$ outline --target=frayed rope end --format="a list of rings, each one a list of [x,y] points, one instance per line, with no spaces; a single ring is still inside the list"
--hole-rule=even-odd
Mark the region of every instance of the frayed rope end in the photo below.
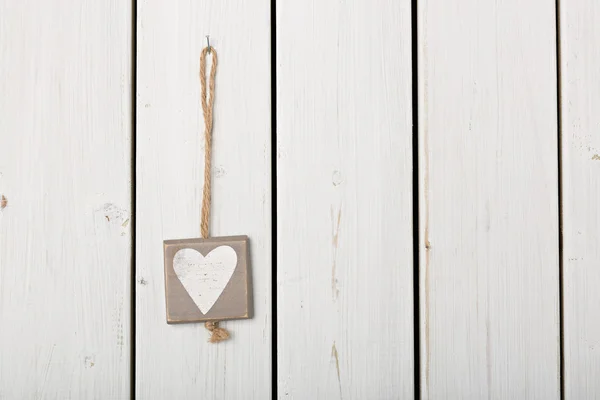
[[[205,324],[206,329],[211,332],[211,336],[209,340],[210,343],[218,343],[222,341],[226,340],[230,338],[229,332],[225,329],[218,326],[218,321],[207,321]]]

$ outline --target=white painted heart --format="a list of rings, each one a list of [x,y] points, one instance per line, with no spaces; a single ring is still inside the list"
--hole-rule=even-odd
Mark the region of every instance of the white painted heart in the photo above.
[[[225,288],[232,276],[237,264],[237,256],[234,250],[229,246],[219,246],[208,253],[206,257],[194,249],[186,248],[179,250],[175,255],[173,261],[173,267],[175,272],[185,289],[203,314],[206,314],[213,306]]]

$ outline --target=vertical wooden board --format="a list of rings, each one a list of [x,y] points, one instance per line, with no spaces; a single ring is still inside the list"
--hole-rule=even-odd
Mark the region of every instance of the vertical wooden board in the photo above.
[[[483,2],[476,0],[451,0],[442,2],[425,0],[418,3],[420,192],[421,230],[421,333],[422,397],[426,399],[458,398],[467,399],[496,398],[559,399],[559,281],[556,40],[554,2],[506,0],[501,2]]]
[[[600,143],[598,106],[600,108],[600,77],[598,73],[600,62],[600,8],[597,2],[590,0],[562,2],[560,9],[561,56],[562,162],[563,240],[564,382],[566,399],[591,399],[600,397],[600,291],[600,251],[599,247],[600,227]]]
[[[137,127],[136,322],[136,396],[140,399],[267,399],[271,397],[271,247],[270,46],[270,8],[268,0],[174,1],[143,0],[138,2]],[[233,335],[231,340],[216,345],[208,343],[209,334],[202,324],[166,325],[163,270],[163,240],[199,237],[204,155],[203,120],[200,106],[199,53],[206,44],[205,35],[209,35],[219,57],[216,86],[213,146],[212,236],[247,234],[250,240],[250,261],[254,294],[254,319],[222,323]]]
[[[342,1],[326,0],[318,2],[279,1],[277,7],[277,98],[278,326],[278,396],[282,399],[377,399],[410,398],[414,395],[413,344],[412,159],[411,18],[410,1]]]
[[[129,223],[131,206],[131,8],[130,2],[81,0],[21,1],[0,0],[0,194],[5,200],[0,208],[0,399],[128,399],[130,392],[130,318],[131,236]]]

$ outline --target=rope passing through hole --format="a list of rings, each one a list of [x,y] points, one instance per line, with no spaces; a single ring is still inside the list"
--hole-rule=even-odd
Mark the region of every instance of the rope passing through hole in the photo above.
[[[202,238],[209,238],[209,225],[211,202],[211,160],[212,152],[211,147],[212,141],[213,113],[215,93],[215,86],[217,62],[217,54],[214,48],[210,44],[202,50],[200,57],[201,106],[203,111],[204,123],[205,154],[204,173],[204,182],[201,215],[201,234]],[[209,321],[205,323],[205,328],[211,332],[210,343],[217,343],[229,339],[230,335],[227,330],[218,326],[219,321]],[[210,72],[208,79],[208,94],[207,91],[207,76],[206,72],[207,62],[207,54],[210,54],[212,61]]]

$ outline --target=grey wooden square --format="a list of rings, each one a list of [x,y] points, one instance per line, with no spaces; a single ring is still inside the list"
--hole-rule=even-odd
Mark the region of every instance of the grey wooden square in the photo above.
[[[202,239],[198,238],[194,239],[168,240],[164,241],[164,256],[167,324],[237,319],[252,318],[252,289],[249,261],[249,240],[247,236],[231,236]],[[231,276],[224,286],[226,276]],[[231,266],[234,262],[235,266],[231,274]]]

